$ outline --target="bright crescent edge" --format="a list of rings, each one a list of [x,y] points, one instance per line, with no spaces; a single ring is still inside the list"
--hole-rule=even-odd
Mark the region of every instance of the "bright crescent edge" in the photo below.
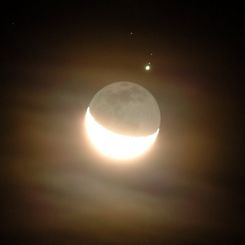
[[[157,137],[159,132],[159,128],[153,134],[146,136],[131,136],[119,134],[112,131],[104,127],[97,122],[92,115],[88,106],[85,117],[85,126],[88,137],[93,146],[102,154],[112,159],[119,160],[127,160],[135,158],[141,155],[147,151],[152,146],[155,141]]]

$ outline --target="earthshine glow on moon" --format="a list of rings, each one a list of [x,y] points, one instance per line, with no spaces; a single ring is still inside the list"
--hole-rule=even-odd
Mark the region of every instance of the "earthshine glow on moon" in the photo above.
[[[137,84],[129,82],[116,82],[106,86],[96,93],[87,109],[85,117],[85,126],[88,137],[94,148],[103,155],[116,160],[126,160],[135,158],[143,154],[152,146],[156,139],[159,132],[160,122],[160,111],[157,102],[149,91]]]

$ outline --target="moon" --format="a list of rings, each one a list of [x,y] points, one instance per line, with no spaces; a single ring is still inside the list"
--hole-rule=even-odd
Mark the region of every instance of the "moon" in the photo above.
[[[97,92],[91,101],[85,115],[85,126],[88,138],[95,149],[103,155],[112,159],[121,160],[129,160],[143,155],[154,144],[159,132],[161,118],[159,106],[151,93],[139,84],[128,82],[116,82],[106,86]]]

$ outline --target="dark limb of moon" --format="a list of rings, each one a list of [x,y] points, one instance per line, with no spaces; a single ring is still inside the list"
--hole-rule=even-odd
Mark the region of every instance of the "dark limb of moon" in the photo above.
[[[142,136],[151,134],[155,132],[159,128],[160,124],[160,111],[158,105],[156,101],[150,92],[141,86],[137,84],[129,82],[117,82],[106,86],[96,93],[90,104],[90,111],[93,116],[100,124],[114,132],[126,135]]]

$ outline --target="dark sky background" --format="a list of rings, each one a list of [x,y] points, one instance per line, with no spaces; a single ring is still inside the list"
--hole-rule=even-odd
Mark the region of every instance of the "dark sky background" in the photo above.
[[[21,2],[1,7],[2,36],[1,41],[1,65],[3,77],[1,81],[1,103],[2,107],[1,132],[1,191],[2,235],[1,244],[186,244],[205,244],[227,242],[238,243],[242,238],[244,230],[243,211],[244,206],[242,181],[244,177],[241,131],[244,112],[241,108],[244,66],[242,51],[244,43],[244,21],[242,8],[234,3],[176,4],[162,4],[151,1],[125,1],[97,1],[63,4],[39,3],[25,4]],[[91,149],[84,135],[83,122],[84,113],[94,94],[105,85],[116,81],[129,81],[139,83],[150,91],[159,103],[162,119],[159,137],[154,147],[147,155],[129,164],[119,164],[106,160]],[[143,68],[150,61],[153,69],[149,73]]]

